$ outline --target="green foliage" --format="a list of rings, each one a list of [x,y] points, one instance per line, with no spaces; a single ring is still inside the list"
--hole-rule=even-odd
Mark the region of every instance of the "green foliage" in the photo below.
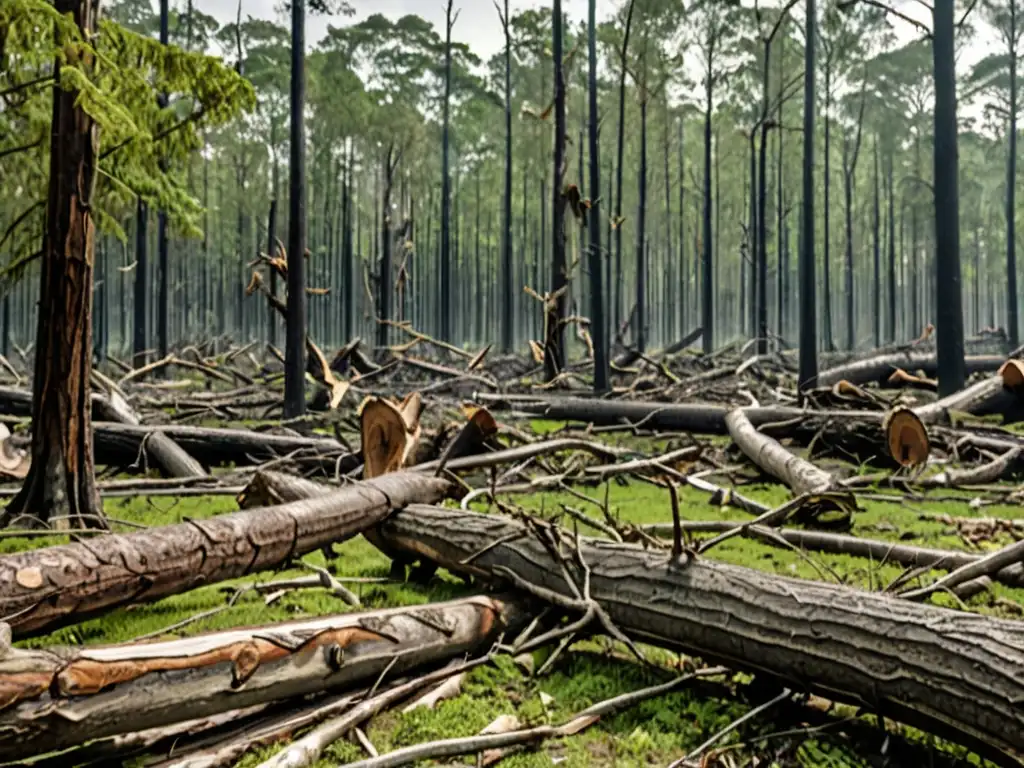
[[[95,120],[99,128],[100,148],[97,219],[101,227],[123,236],[116,220],[140,197],[164,209],[183,230],[197,234],[200,207],[185,187],[181,167],[201,145],[203,132],[230,121],[254,105],[253,87],[214,57],[160,44],[145,34],[150,30],[146,2],[121,2],[116,8],[125,25],[102,18],[95,39],[86,42],[70,17],[60,17],[46,0],[13,0],[0,7],[0,26],[6,58],[0,73],[0,91],[33,81],[53,60],[59,64],[58,87],[78,93],[77,103]],[[52,79],[21,90],[0,119],[11,130],[4,135],[34,138],[30,148],[1,159],[3,177],[27,189],[45,190],[49,155],[48,143]],[[36,246],[43,209],[37,206],[29,217],[10,216],[7,279],[17,278]],[[170,106],[162,109],[157,102],[158,92],[170,95]],[[162,170],[161,161],[167,162],[171,170]]]

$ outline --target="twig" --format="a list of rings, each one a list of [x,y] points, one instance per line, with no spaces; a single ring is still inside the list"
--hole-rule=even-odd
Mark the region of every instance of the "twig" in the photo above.
[[[669,768],[679,768],[701,756],[711,747],[727,735],[745,723],[792,695],[791,690],[787,688],[772,699],[754,708],[711,737],[684,757],[671,763]]]

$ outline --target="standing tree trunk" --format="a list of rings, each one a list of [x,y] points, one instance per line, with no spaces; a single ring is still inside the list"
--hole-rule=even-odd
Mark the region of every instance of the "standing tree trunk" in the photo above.
[[[384,184],[380,207],[382,216],[380,221],[381,255],[379,266],[378,316],[380,320],[391,320],[392,268],[392,242],[393,236],[391,224],[391,200],[395,170],[398,164],[401,153],[396,151],[394,144],[390,144],[384,160]],[[376,340],[378,347],[383,348],[388,345],[388,326],[382,322],[377,325]]]
[[[442,169],[441,210],[440,289],[440,338],[447,342],[452,341],[451,273],[451,239],[450,228],[451,200],[449,154],[451,71],[451,38],[453,25],[458,14],[453,14],[453,0],[448,0],[446,4],[446,31],[444,65],[445,80],[442,113]]]
[[[824,127],[823,168],[823,192],[824,196],[823,207],[823,277],[822,290],[824,348],[828,351],[834,350],[832,321],[830,259],[830,192],[831,174],[830,167],[831,140],[830,127],[831,69],[831,57],[826,57],[824,81],[825,99],[823,114]]]
[[[625,116],[626,80],[627,71],[626,58],[635,2],[630,0],[620,55],[622,64],[619,80],[619,107],[617,145],[615,207],[615,271],[613,307],[613,327],[617,333],[622,321],[622,285],[623,281],[622,264],[622,226],[623,172]]]
[[[169,347],[168,333],[169,281],[167,214],[162,208],[158,213],[158,232],[157,236],[158,266],[160,272],[158,293],[157,324],[158,355],[161,359],[167,356]],[[168,46],[168,0],[160,0],[160,26],[159,33],[160,45]],[[158,96],[158,105],[162,110],[168,106],[168,95],[161,92]],[[161,157],[160,166],[162,171],[167,171],[167,161]],[[168,369],[163,368],[160,375],[164,375]]]
[[[815,265],[814,170],[813,138],[814,134],[815,83],[814,44],[817,27],[815,0],[806,0],[804,83],[802,233],[798,257],[800,300],[799,366],[798,380],[800,389],[805,391],[817,385],[817,311],[815,299]]]
[[[646,350],[646,340],[648,325],[646,294],[647,289],[646,236],[647,157],[647,120],[648,108],[646,42],[645,35],[641,80],[639,84],[641,120],[640,145],[640,159],[638,171],[638,203],[636,259],[636,313],[634,323],[634,336],[636,349],[643,354]]]
[[[878,137],[876,133],[873,148],[873,156],[874,164],[872,224],[873,234],[873,280],[872,303],[873,329],[873,343],[876,348],[881,345],[881,290],[880,267],[880,169],[879,164]]]
[[[514,311],[515,293],[513,289],[512,262],[512,187],[513,159],[512,155],[511,62],[511,49],[512,41],[509,24],[509,0],[505,0],[501,21],[505,38],[505,156],[501,264],[502,301],[501,342],[502,351],[508,353],[512,351],[514,344]]]
[[[304,69],[305,41],[305,0],[292,0],[292,40],[290,106],[289,216],[286,342],[284,417],[291,418],[301,416],[305,411],[305,349],[306,327],[305,264],[306,230],[305,145],[303,113],[305,102],[305,74]]]
[[[95,228],[92,216],[98,156],[98,128],[91,117],[78,104],[79,90],[60,84],[61,61],[54,63],[55,80],[50,138],[50,161],[46,224],[43,242],[33,384],[31,468],[20,491],[4,511],[1,522],[6,525],[28,521],[55,528],[106,528],[94,475],[90,391],[92,367],[92,317]],[[61,14],[70,14],[87,41],[96,34],[98,3],[85,0],[55,0],[55,10]],[[90,57],[80,57],[80,68],[89,68]]]
[[[1016,6],[1018,0],[1010,0],[1008,6],[1010,27],[1008,31],[1009,49],[1009,113],[1006,200],[1006,265],[1007,287],[1007,329],[1010,348],[1016,349],[1019,342],[1019,330],[1016,269],[1015,206],[1017,137],[1017,84],[1016,80],[1017,64],[1016,57],[1017,39]]]
[[[272,257],[276,257],[277,229],[277,213],[279,181],[279,169],[277,153],[276,117],[271,113],[270,118],[272,165],[270,204],[268,223],[268,233],[267,254]],[[272,307],[268,306],[268,341],[271,346],[277,346],[277,327],[278,323],[277,314]],[[272,297],[277,298],[277,270],[270,269],[270,293]]]
[[[148,316],[148,292],[149,288],[148,277],[148,206],[140,197],[137,201],[136,224],[136,256],[133,304],[133,365],[137,368],[146,364]]]
[[[891,139],[887,145],[886,160],[888,219],[888,291],[887,304],[888,324],[887,329],[889,343],[895,342],[897,332],[896,323],[896,294],[897,290],[896,271],[896,242],[894,188],[894,149]],[[902,236],[902,221],[900,231]]]
[[[856,345],[856,321],[854,293],[853,234],[853,183],[861,145],[863,120],[865,107],[866,74],[862,88],[855,135],[851,144],[849,137],[843,136],[843,173],[845,210],[844,214],[845,226],[845,258],[846,350],[853,350]]]
[[[563,69],[563,21],[561,0],[553,0],[553,51],[555,86],[555,119],[554,176],[552,194],[552,265],[551,296],[546,308],[545,370],[547,379],[551,380],[564,368],[565,362],[563,319],[565,315],[567,284],[565,249],[564,216],[565,200],[562,187],[565,161],[565,134],[566,126],[565,87]]]
[[[935,91],[934,129],[935,263],[936,281],[936,341],[938,390],[941,398],[963,388],[966,376],[965,372],[959,236],[957,116],[954,37],[954,0],[936,0],[933,13],[933,59]]]
[[[609,350],[605,312],[605,303],[602,265],[600,208],[598,203],[600,191],[599,137],[598,87],[596,41],[596,0],[590,0],[588,11],[588,41],[589,149],[590,195],[594,202],[589,214],[589,267],[591,282],[590,330],[594,347],[594,390],[600,392],[609,388]]]
[[[713,94],[713,71],[715,44],[718,30],[713,30],[709,36],[706,58],[706,68],[703,159],[704,163],[703,195],[702,246],[702,291],[701,296],[703,352],[708,355],[714,350],[713,313],[712,248],[712,191],[711,166]]]

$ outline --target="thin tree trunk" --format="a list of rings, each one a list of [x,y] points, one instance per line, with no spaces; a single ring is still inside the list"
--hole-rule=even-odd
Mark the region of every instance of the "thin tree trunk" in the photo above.
[[[564,324],[567,286],[567,273],[565,249],[564,215],[565,201],[562,188],[565,159],[565,132],[566,128],[565,87],[563,72],[563,21],[561,0],[554,0],[552,24],[553,30],[553,53],[555,88],[555,127],[554,170],[552,194],[552,246],[551,299],[547,310],[545,352],[545,372],[548,380],[553,379],[565,366]]]
[[[305,284],[306,210],[304,106],[305,102],[305,0],[292,0],[290,114],[289,213],[286,344],[284,414],[285,418],[295,418],[305,413],[305,346],[307,327]]]

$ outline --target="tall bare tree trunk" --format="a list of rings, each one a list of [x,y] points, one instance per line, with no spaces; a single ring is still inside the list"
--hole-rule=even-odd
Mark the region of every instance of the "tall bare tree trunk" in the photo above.
[[[92,217],[99,140],[98,129],[91,117],[77,103],[79,90],[59,86],[54,88],[50,140],[50,169],[46,225],[44,232],[34,373],[32,419],[32,465],[21,490],[4,512],[2,524],[33,522],[59,528],[106,528],[95,480],[92,441],[90,382],[92,367],[92,317],[95,226]],[[55,9],[62,14],[71,14],[86,40],[95,33],[99,3],[88,0],[56,0]],[[89,65],[88,57],[82,57],[79,65],[85,70]],[[60,63],[55,63],[56,80],[60,79]]]

